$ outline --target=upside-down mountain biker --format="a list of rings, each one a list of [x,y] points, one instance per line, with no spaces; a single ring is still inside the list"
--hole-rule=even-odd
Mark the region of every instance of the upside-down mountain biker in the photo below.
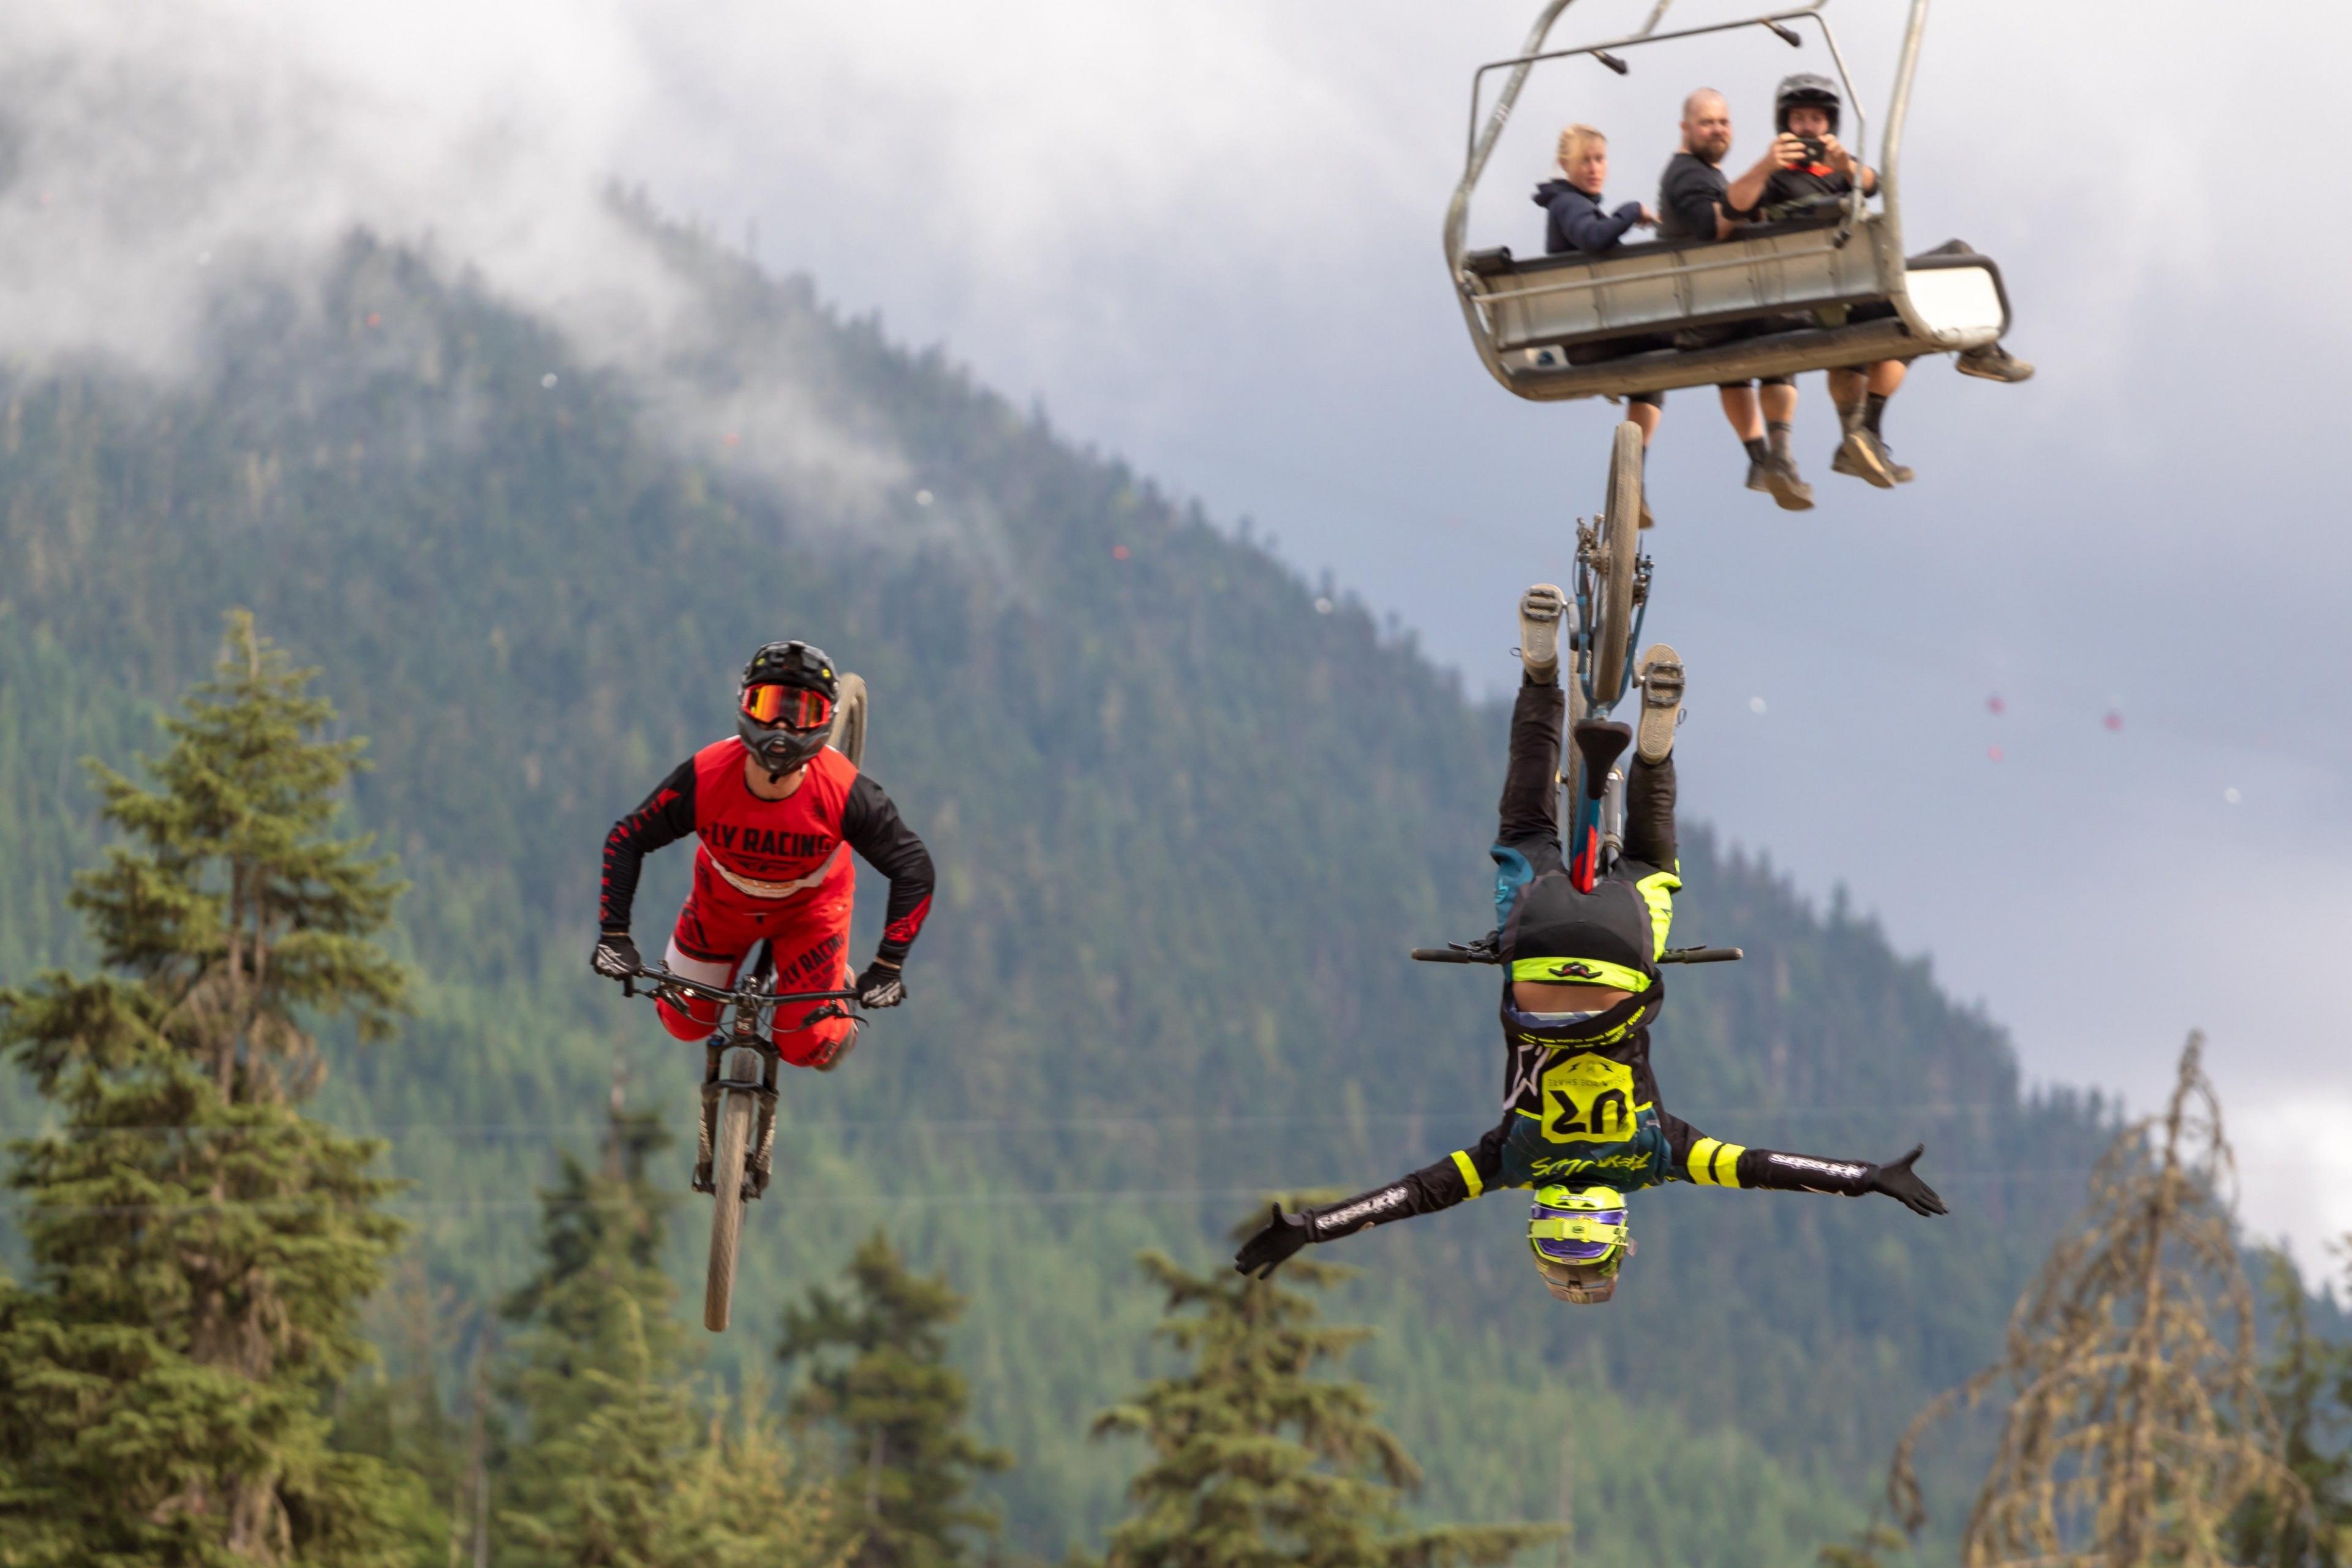
[[[824,651],[793,640],[762,646],[745,667],[738,692],[738,734],[707,745],[677,767],[635,810],[614,824],[604,847],[600,933],[591,963],[599,975],[625,981],[642,967],[629,926],[644,855],[691,836],[698,837],[692,888],[668,938],[666,961],[672,973],[725,987],[761,942],[770,943],[780,991],[854,989],[864,1008],[895,1007],[908,996],[901,967],[930,910],[935,871],[927,850],[878,784],[826,742],[839,694],[839,679]],[[773,1037],[783,1061],[827,1071],[855,1045],[857,1020],[779,1015]],[[846,954],[856,876],[848,853],[852,848],[890,880],[882,937],[873,961],[852,980]],[[716,1004],[663,995],[658,1009],[663,1025],[678,1039],[700,1039],[718,1023]]]
[[[1557,645],[1565,600],[1558,587],[1538,584],[1520,602],[1523,683],[1516,701],[1496,845],[1497,955],[1505,967],[1500,1014],[1507,1053],[1502,1120],[1474,1146],[1350,1200],[1286,1215],[1279,1207],[1237,1253],[1236,1268],[1264,1275],[1305,1245],[1446,1208],[1500,1186],[1539,1188],[1528,1233],[1537,1265],[1554,1295],[1579,1304],[1608,1300],[1633,1243],[1626,1233],[1624,1193],[1669,1182],[1855,1195],[1883,1192],[1925,1215],[1946,1213],[1942,1200],[1912,1171],[1920,1149],[1884,1164],[1744,1147],[1709,1137],[1665,1110],[1650,1065],[1648,1031],[1665,1000],[1660,971],[1678,880],[1672,752],[1685,677],[1677,655],[1663,644],[1646,649],[1640,665],[1642,710],[1635,759],[1628,775],[1622,855],[1605,873],[1566,864],[1551,812],[1563,708]],[[1597,726],[1622,748],[1626,727],[1590,719],[1578,727]]]

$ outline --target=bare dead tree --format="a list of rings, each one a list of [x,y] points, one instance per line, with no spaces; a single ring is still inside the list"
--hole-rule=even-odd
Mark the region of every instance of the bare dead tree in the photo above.
[[[2215,1090],[2201,1068],[2202,1035],[2189,1035],[2167,1110],[2126,1128],[2099,1162],[2081,1227],[2060,1242],[2013,1311],[2000,1359],[1929,1405],[1906,1430],[1891,1464],[1887,1492],[1896,1516],[1914,1535],[1927,1521],[1914,1467],[1917,1442],[1929,1426],[2006,1384],[2014,1390],[1993,1463],[1968,1521],[1960,1558],[1963,1568],[2218,1568],[2227,1563],[2222,1530],[2234,1509],[2257,1493],[2302,1508],[2304,1489],[2277,1457],[2278,1435],[2256,1373],[2252,1303],[2231,1224],[2236,1173]]]

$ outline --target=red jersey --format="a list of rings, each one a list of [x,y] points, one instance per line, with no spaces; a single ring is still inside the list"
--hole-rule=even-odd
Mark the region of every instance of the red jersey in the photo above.
[[[609,931],[627,930],[644,855],[691,835],[698,837],[694,899],[709,908],[772,909],[780,900],[823,905],[853,897],[855,872],[847,852],[853,849],[890,880],[881,956],[901,961],[928,914],[935,875],[929,854],[880,787],[840,752],[827,746],[807,765],[800,787],[783,800],[766,800],[753,794],[745,780],[746,746],[732,737],[705,747],[680,765],[629,816],[615,823],[605,841],[599,928]]]

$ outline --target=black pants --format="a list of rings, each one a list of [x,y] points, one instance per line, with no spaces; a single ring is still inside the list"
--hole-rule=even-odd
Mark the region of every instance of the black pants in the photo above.
[[[1523,681],[1513,711],[1506,778],[1498,807],[1498,846],[1520,852],[1536,874],[1565,865],[1554,807],[1565,702],[1561,686]],[[1675,820],[1676,784],[1673,758],[1653,765],[1635,755],[1628,771],[1626,817],[1622,852],[1624,858],[1668,870],[1676,865],[1677,847]]]

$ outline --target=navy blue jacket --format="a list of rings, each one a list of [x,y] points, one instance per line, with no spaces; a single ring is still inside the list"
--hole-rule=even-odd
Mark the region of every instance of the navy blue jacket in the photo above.
[[[1599,201],[1560,178],[1541,183],[1535,190],[1533,203],[1548,211],[1546,254],[1556,254],[1571,250],[1598,253],[1612,248],[1638,219],[1641,210],[1639,202],[1623,203],[1612,213],[1604,212]]]

